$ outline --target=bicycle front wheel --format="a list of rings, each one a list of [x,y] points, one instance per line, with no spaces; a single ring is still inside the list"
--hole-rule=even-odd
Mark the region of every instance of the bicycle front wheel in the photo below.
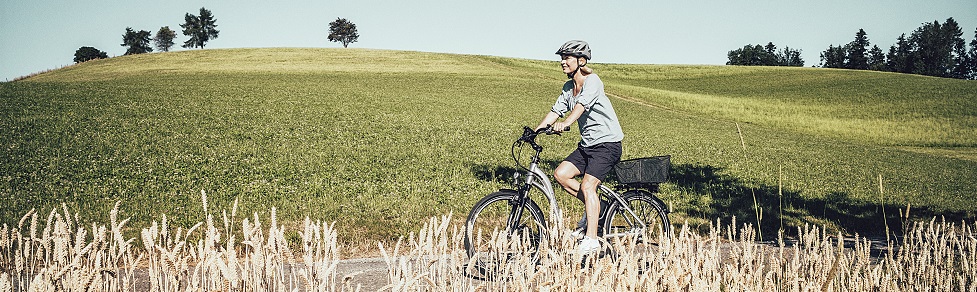
[[[467,218],[465,226],[465,247],[472,264],[484,274],[496,274],[506,262],[521,255],[528,256],[534,261],[538,258],[538,249],[542,238],[545,237],[546,227],[542,211],[534,201],[526,198],[520,204],[520,196],[517,191],[504,190],[488,195],[475,204]]]
[[[614,237],[635,239],[640,243],[655,243],[662,239],[670,237],[671,231],[671,223],[667,216],[668,212],[664,203],[650,192],[643,190],[629,190],[620,196],[627,204],[627,208],[618,201],[611,202],[603,222],[604,236],[609,239]]]

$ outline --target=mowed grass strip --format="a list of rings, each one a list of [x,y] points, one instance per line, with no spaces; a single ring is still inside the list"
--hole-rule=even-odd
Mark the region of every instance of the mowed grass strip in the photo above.
[[[417,228],[429,217],[447,213],[464,214],[479,197],[506,186],[514,169],[508,149],[524,125],[533,126],[548,111],[563,81],[555,63],[492,57],[370,50],[286,49],[239,49],[190,51],[121,57],[85,63],[17,82],[0,84],[0,127],[0,193],[6,205],[0,211],[4,223],[14,224],[32,207],[46,212],[64,203],[87,218],[103,218],[119,199],[137,227],[166,213],[180,225],[203,219],[199,191],[206,191],[211,210],[227,209],[237,198],[243,213],[265,216],[276,206],[280,220],[295,227],[303,217],[337,222],[342,241],[372,249],[374,240],[390,240]],[[676,212],[673,219],[705,224],[717,218],[754,222],[753,194],[761,201],[764,229],[815,222],[855,232],[878,231],[881,215],[878,176],[883,175],[887,215],[897,217],[895,208],[911,203],[914,214],[973,218],[977,196],[977,162],[895,149],[887,145],[916,144],[854,137],[726,116],[727,98],[762,104],[768,94],[787,109],[817,112],[817,101],[794,101],[771,85],[745,97],[734,96],[749,84],[725,91],[714,82],[738,74],[777,74],[776,68],[703,67],[594,64],[614,99],[626,133],[625,158],[673,154],[673,182],[664,186],[662,195]],[[553,165],[569,153],[577,139],[571,135],[543,137],[544,160]],[[848,93],[811,86],[805,96],[829,96],[825,108]],[[831,78],[836,70],[783,70],[800,78]],[[571,216],[579,215],[579,202],[561,193],[561,201]],[[963,137],[930,145],[971,145]],[[900,89],[870,87],[877,82],[864,81],[865,87],[898,95]],[[902,120],[883,115],[876,118],[898,124]],[[869,75],[865,78],[904,77],[892,74]],[[973,131],[973,124],[963,123],[959,131]],[[956,121],[962,114],[948,113],[945,118]],[[918,83],[945,81],[923,77]],[[788,87],[794,79],[784,77],[781,82]],[[922,109],[936,117],[938,109]],[[955,90],[966,96],[967,86]],[[883,96],[868,101],[885,102]]]
[[[973,81],[879,72],[831,69],[767,67],[611,65],[606,68],[605,79],[609,80],[611,90],[627,96],[676,109],[728,120],[757,124],[768,127],[877,145],[925,147],[977,147],[977,84]]]

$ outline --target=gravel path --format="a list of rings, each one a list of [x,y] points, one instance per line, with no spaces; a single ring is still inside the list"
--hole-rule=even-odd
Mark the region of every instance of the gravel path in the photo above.
[[[337,278],[341,281],[347,277],[351,277],[350,282],[354,288],[360,285],[362,291],[375,291],[389,284],[387,265],[382,258],[362,258],[356,259],[341,260],[337,267]]]
[[[348,283],[353,289],[360,288],[360,291],[376,291],[390,284],[388,276],[388,268],[386,263],[383,258],[375,257],[377,258],[361,258],[340,260],[336,269],[337,286],[341,286]],[[148,290],[148,283],[144,282],[148,276],[145,270],[136,269],[136,279],[142,279],[142,281],[137,280],[137,290],[141,291]],[[873,240],[871,248],[872,256],[878,256],[886,250],[885,243]],[[770,249],[772,253],[775,245],[769,242],[764,243],[758,243],[759,247],[763,249]],[[721,249],[723,254],[720,258],[728,258],[730,249],[728,244]],[[845,238],[845,246],[849,248],[855,242],[849,238]],[[788,245],[796,244],[796,242],[787,242]]]
[[[345,278],[350,277],[350,284],[354,288],[360,285],[361,291],[375,291],[380,289],[389,284],[388,273],[387,266],[383,258],[359,258],[353,259],[341,260],[337,268],[337,279],[342,282]],[[887,250],[884,238],[872,238],[872,243],[870,251],[873,257],[879,256]],[[768,249],[772,252],[776,248],[773,242],[758,243],[759,248]],[[852,238],[844,238],[846,247],[850,249],[854,241]],[[722,250],[724,254],[721,258],[728,258],[729,246],[724,246]],[[788,241],[786,245],[793,245],[797,243],[793,241]]]

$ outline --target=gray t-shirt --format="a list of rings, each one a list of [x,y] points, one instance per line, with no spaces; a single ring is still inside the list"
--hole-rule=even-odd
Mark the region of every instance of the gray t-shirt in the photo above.
[[[604,91],[604,84],[596,74],[590,74],[585,80],[579,95],[573,96],[574,83],[572,79],[565,83],[561,93],[551,110],[562,117],[577,104],[582,104],[585,110],[577,121],[581,137],[580,146],[588,147],[607,142],[618,142],[623,140],[624,135],[615,112],[609,100]]]

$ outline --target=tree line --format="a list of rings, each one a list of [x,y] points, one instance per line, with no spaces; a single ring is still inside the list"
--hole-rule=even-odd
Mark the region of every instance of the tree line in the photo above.
[[[166,53],[175,43],[176,33],[167,26],[162,26],[153,37],[151,32],[144,30],[136,31],[130,27],[126,28],[121,46],[126,47],[125,55],[139,54],[152,52],[154,48]],[[181,47],[190,49],[197,48],[203,49],[209,41],[218,38],[219,33],[215,19],[211,11],[201,7],[198,15],[187,13],[181,26],[183,35],[189,37]],[[340,42],[345,48],[351,43],[356,42],[359,36],[355,24],[344,18],[338,18],[330,24],[328,39],[334,42]],[[84,46],[75,51],[74,63],[78,63],[94,59],[108,58],[107,53],[90,46]]]
[[[890,46],[888,52],[884,52],[878,45],[872,45],[863,29],[858,31],[853,41],[845,45],[831,46],[821,54],[822,67],[896,72],[940,77],[964,79],[977,79],[977,30],[975,30],[975,38],[970,42],[969,51],[961,27],[951,16],[942,24],[938,21],[923,24],[907,36],[905,33],[901,34],[894,45]]]
[[[755,45],[747,45],[742,48],[733,50],[728,53],[728,60],[727,65],[765,66],[791,66],[800,67],[804,65],[804,61],[801,57],[801,51],[787,47],[778,51],[776,46],[771,42],[765,46]]]
[[[859,29],[853,41],[842,45],[831,45],[820,54],[821,63],[815,67],[884,71],[963,79],[977,79],[977,29],[973,38],[968,47],[959,24],[951,17],[942,24],[938,21],[924,23],[907,36],[905,33],[899,36],[894,45],[890,46],[886,53],[880,46],[871,44],[865,29]],[[765,46],[749,45],[728,52],[728,65],[795,66],[803,66],[804,62],[800,55],[800,51],[787,48],[778,51],[773,43],[769,43]]]

